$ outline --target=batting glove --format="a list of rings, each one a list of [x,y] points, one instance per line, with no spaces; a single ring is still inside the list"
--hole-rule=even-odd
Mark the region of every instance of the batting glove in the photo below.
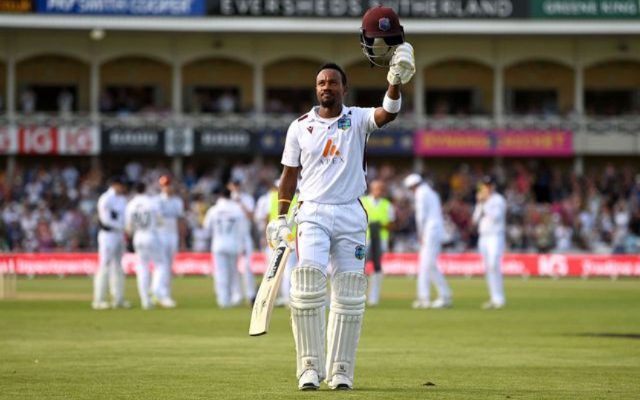
[[[267,225],[266,232],[266,236],[267,242],[271,249],[276,248],[281,241],[286,241],[290,246],[292,242],[292,233],[286,219],[286,215],[280,215],[277,219],[273,220]]]
[[[405,84],[409,82],[415,73],[416,71],[414,55],[414,51],[412,45],[406,42],[398,46],[397,46],[392,57],[389,70],[387,77],[388,82],[392,85]]]

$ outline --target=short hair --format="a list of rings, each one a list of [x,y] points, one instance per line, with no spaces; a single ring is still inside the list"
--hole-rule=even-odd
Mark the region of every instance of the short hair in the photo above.
[[[341,74],[341,78],[343,86],[347,86],[347,79],[346,74],[342,68],[338,65],[338,64],[330,62],[332,63],[326,63],[324,64],[318,69],[317,74],[321,72],[322,70],[327,69],[332,69],[337,71]]]
[[[146,184],[142,182],[138,182],[134,185],[134,189],[136,193],[140,194],[144,194],[146,191]]]

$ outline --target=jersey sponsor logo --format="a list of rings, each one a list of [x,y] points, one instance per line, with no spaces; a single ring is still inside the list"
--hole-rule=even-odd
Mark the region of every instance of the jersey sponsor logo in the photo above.
[[[322,153],[325,158],[329,157],[340,156],[341,154],[339,150],[335,144],[333,143],[332,139],[328,139]]]
[[[365,257],[365,247],[362,245],[357,245],[355,249],[355,255],[356,259],[361,260],[363,260]]]

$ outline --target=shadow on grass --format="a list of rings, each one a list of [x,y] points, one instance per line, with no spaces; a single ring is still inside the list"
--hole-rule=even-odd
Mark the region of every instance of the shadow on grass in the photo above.
[[[640,333],[619,333],[599,332],[594,333],[580,333],[575,336],[588,337],[596,337],[611,338],[634,339],[640,339]]]

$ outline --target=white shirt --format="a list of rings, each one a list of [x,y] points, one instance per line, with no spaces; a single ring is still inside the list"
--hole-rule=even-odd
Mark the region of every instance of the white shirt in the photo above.
[[[370,133],[378,128],[374,119],[375,108],[343,107],[341,116],[331,119],[325,119],[318,116],[316,106],[309,112],[291,123],[288,130],[282,160],[283,165],[291,167],[302,167],[299,188],[300,192],[299,201],[314,201],[327,204],[341,204],[353,202],[366,192],[366,181],[365,146]]]
[[[129,203],[126,208],[126,222],[127,230],[134,233],[134,235],[145,234],[156,234],[158,231],[160,223],[161,213],[159,202],[156,196],[152,196],[145,194],[137,194]]]
[[[211,249],[214,252],[220,252],[236,254],[240,253],[244,250],[245,238],[248,233],[248,226],[245,213],[237,202],[224,198],[220,198],[206,213],[203,225],[207,232],[212,238]]]
[[[107,228],[110,231],[123,231],[125,224],[125,211],[127,204],[125,196],[117,194],[113,188],[110,188],[99,197],[97,205],[99,220],[102,226]]]
[[[419,235],[429,232],[429,233],[433,233],[437,232],[444,233],[444,228],[443,217],[440,198],[438,194],[426,183],[422,183],[417,187],[415,194],[415,211],[416,225]]]
[[[162,193],[158,196],[162,219],[161,221],[160,232],[163,234],[174,235],[178,235],[178,219],[184,217],[184,205],[182,199],[177,196],[169,196],[165,193]]]
[[[476,205],[473,215],[473,222],[478,225],[478,231],[480,236],[487,235],[505,235],[506,215],[506,202],[503,196],[494,192],[489,197],[485,202]]]

